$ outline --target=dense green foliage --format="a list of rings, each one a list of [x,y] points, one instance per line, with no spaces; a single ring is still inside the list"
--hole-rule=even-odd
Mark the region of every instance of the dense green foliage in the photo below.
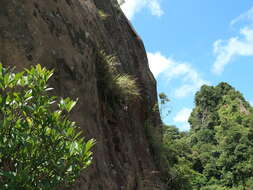
[[[85,143],[75,123],[69,120],[67,114],[74,106],[76,102],[69,99],[61,99],[57,105],[58,98],[50,96],[47,92],[52,89],[47,87],[47,82],[54,72],[44,69],[39,65],[23,72],[14,74],[13,70],[3,68],[0,63],[0,89],[1,93],[0,98],[0,190],[15,190],[23,189],[28,190],[50,190],[71,184],[79,177],[80,171],[90,165],[92,157],[90,150],[94,143],[93,139]]]
[[[184,139],[187,135],[187,133],[180,133],[175,126],[168,126],[162,125],[162,133],[155,127],[151,125],[151,122],[147,121],[145,126],[146,132],[149,142],[151,152],[153,155],[154,161],[160,172],[162,177],[163,182],[168,186],[168,190],[172,188],[172,186],[174,190],[188,189],[190,190],[191,188],[190,180],[192,175],[193,170],[189,166],[189,162],[186,158],[190,151],[190,147],[186,144]],[[160,92],[159,97],[159,105],[155,105],[152,111],[155,112],[159,110],[162,118],[164,119],[170,112],[168,108],[169,99],[166,94]]]
[[[193,111],[189,119],[191,125],[191,129],[189,133],[181,133],[176,128],[169,126],[165,126],[165,131],[162,145],[165,150],[163,153],[166,158],[165,164],[168,169],[166,182],[176,190],[188,190],[192,189],[197,190],[253,190],[253,110],[247,101],[243,98],[242,94],[226,83],[221,83],[215,87],[204,85],[195,97],[195,102],[196,106]]]
[[[251,178],[253,175],[253,143],[252,139],[253,135],[253,114],[252,109],[239,92],[226,83],[222,83],[215,87],[203,86],[200,91],[196,95],[196,107],[193,111],[189,121],[192,127],[191,134],[191,148],[193,152],[193,169],[206,177],[206,182],[199,186],[212,185],[218,185],[230,188],[235,187],[239,189],[253,189]]]

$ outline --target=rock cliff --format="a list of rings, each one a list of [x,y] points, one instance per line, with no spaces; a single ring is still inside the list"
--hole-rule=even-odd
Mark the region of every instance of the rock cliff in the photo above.
[[[148,67],[148,62],[143,43],[129,22],[120,9],[116,1],[112,0],[49,0],[45,1],[31,0],[0,0],[0,61],[6,66],[15,66],[19,70],[38,63],[56,71],[50,85],[55,88],[55,93],[63,97],[79,98],[78,103],[72,114],[72,118],[85,132],[86,138],[95,138],[97,142],[94,152],[94,160],[92,166],[83,173],[75,186],[69,189],[84,190],[147,190],[164,189],[159,179],[159,172],[155,168],[145,132],[145,122],[149,121],[154,126],[159,126],[160,119],[158,114],[151,111],[156,103],[156,82]],[[135,77],[141,92],[141,98],[126,105],[119,104],[112,109],[101,97],[97,82],[97,66],[101,64],[97,53],[102,50],[116,56],[119,63],[117,65],[119,71]],[[158,134],[160,129],[157,127]]]

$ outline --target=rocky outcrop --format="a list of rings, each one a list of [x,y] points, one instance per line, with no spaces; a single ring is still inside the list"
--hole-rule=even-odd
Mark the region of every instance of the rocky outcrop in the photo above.
[[[159,126],[160,119],[157,113],[152,113],[152,108],[156,103],[156,83],[149,69],[145,50],[141,40],[118,6],[117,2],[112,0],[49,0],[45,1],[31,0],[1,0],[0,13],[0,61],[6,66],[15,66],[19,70],[39,63],[48,68],[55,70],[55,75],[51,82],[56,94],[65,97],[79,98],[79,101],[71,116],[85,132],[87,138],[95,138],[97,142],[94,152],[94,158],[93,165],[83,173],[75,186],[69,189],[88,190],[147,190],[164,189],[159,179],[159,173],[154,166],[145,132],[144,125],[147,120],[154,126]],[[115,54],[119,60],[118,68],[120,72],[128,74],[136,78],[141,92],[141,98],[126,105],[119,104],[112,109],[101,97],[97,85],[97,66],[100,62],[97,55],[100,50],[104,50],[108,54]]]

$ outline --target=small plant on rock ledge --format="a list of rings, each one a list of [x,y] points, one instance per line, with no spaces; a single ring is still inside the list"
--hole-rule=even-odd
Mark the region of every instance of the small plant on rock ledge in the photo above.
[[[105,12],[101,9],[99,9],[98,12],[99,17],[103,20],[105,20],[109,17],[111,16]]]
[[[125,100],[130,100],[135,97],[140,97],[140,93],[138,88],[136,84],[136,80],[132,77],[129,75],[119,75],[115,77],[115,81],[117,89],[117,91],[121,97],[127,99]]]
[[[130,103],[132,100],[140,98],[140,91],[139,89],[135,78],[127,74],[122,74],[118,72],[117,67],[118,64],[117,57],[110,55],[105,55],[107,54],[103,52],[105,51],[100,51],[98,55],[99,60],[97,62],[97,79],[98,89],[105,100],[107,102],[111,103],[112,106],[115,102],[121,103],[119,102]]]

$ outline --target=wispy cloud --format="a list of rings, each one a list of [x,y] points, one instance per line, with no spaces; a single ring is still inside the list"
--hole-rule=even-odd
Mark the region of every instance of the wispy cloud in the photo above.
[[[217,74],[221,74],[227,64],[231,63],[232,59],[237,56],[253,56],[253,29],[246,27],[240,30],[240,32],[241,36],[239,36],[233,37],[228,40],[219,40],[214,43],[214,52],[216,56],[216,59],[212,69],[213,73]]]
[[[121,7],[123,11],[130,20],[133,19],[134,15],[142,10],[142,9],[147,8],[150,10],[152,15],[160,17],[161,16],[165,13],[164,12],[161,7],[159,0],[125,0],[125,2]]]
[[[253,21],[253,5],[250,9],[236,18],[232,20],[230,24],[233,25],[234,25],[242,21]]]
[[[174,95],[178,98],[186,97],[190,94],[194,94],[203,84],[209,84],[209,82],[204,80],[196,70],[188,63],[176,61],[174,59],[163,56],[160,52],[155,52],[157,53],[148,53],[149,65],[151,70],[155,76],[156,77],[157,77],[161,74],[162,74],[167,77],[165,78],[169,81],[173,79],[179,79],[180,82],[181,80],[181,85],[175,90]]]
[[[189,126],[188,120],[192,111],[192,109],[187,108],[183,108],[183,109],[179,111],[173,119],[173,121],[181,124],[181,125],[180,129],[186,131],[184,130],[189,130],[190,128],[190,124]]]
[[[215,41],[213,45],[213,51],[216,57],[215,61],[212,68],[212,72],[215,74],[221,74],[224,70],[225,66],[226,66],[232,62],[234,58],[241,56],[253,56],[253,26],[252,28],[253,20],[253,7],[251,7],[248,11],[242,14],[238,17],[231,21],[230,25],[234,25],[238,23],[243,23],[243,27],[239,29],[239,34],[226,40],[222,40],[222,39]],[[247,24],[243,21],[248,21]]]
[[[159,0],[151,0],[148,2],[148,6],[151,11],[152,15],[160,17],[161,16],[164,14],[163,10],[162,10],[160,5],[158,1]]]

